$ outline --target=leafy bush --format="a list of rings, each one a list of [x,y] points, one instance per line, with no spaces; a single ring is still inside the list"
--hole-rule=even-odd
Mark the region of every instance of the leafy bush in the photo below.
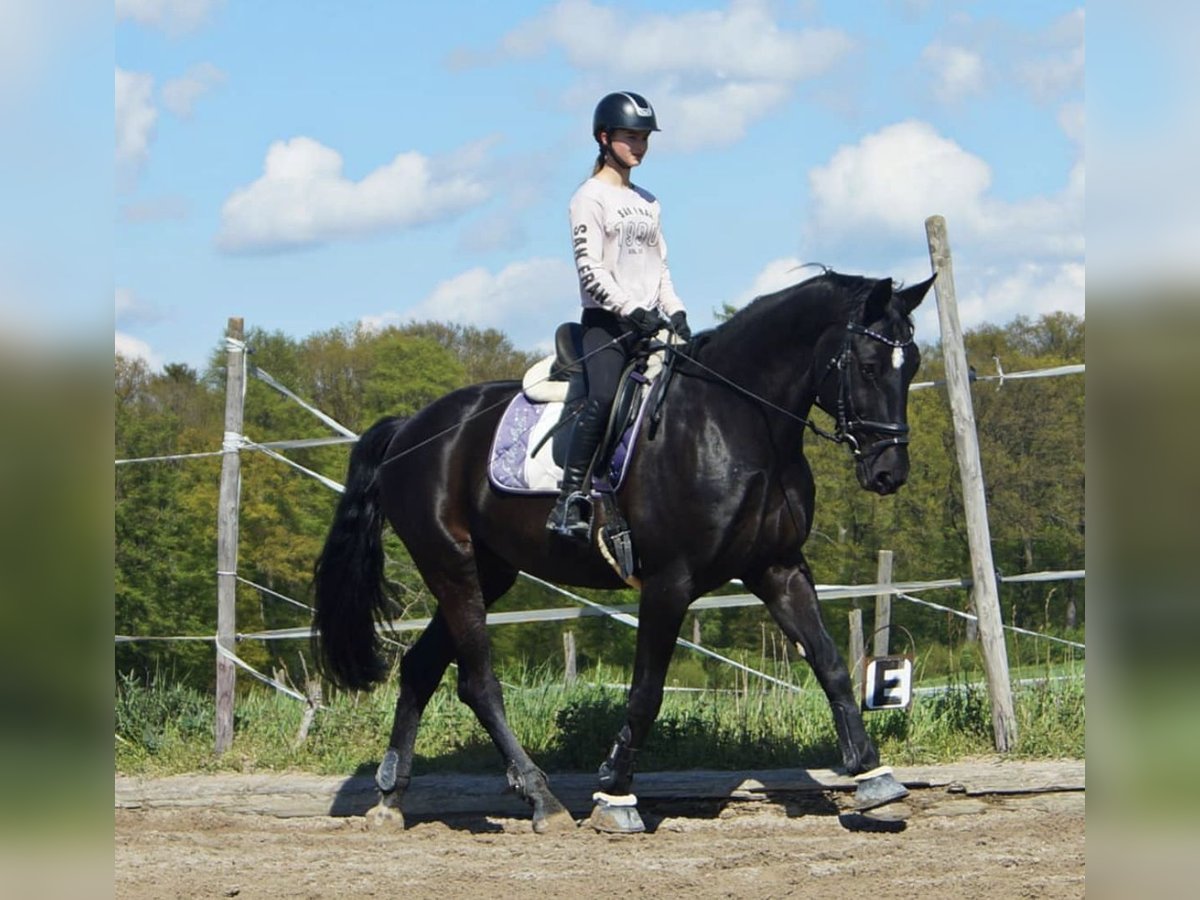
[[[156,676],[148,685],[131,673],[122,673],[119,677],[115,701],[115,728],[117,736],[128,743],[142,747],[149,754],[157,754],[172,737],[185,741],[212,737],[215,717],[215,706],[212,699],[179,682],[170,682]]]

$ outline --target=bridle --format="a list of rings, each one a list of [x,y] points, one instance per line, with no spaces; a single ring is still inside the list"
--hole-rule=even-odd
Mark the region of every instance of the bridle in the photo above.
[[[738,384],[724,375],[701,362],[675,344],[667,346],[666,376],[674,372],[673,356],[680,357],[751,399],[797,422],[817,435],[832,442],[847,445],[857,462],[865,462],[892,446],[909,444],[909,426],[905,423],[892,423],[860,418],[854,409],[850,389],[850,369],[853,358],[852,336],[858,334],[873,339],[895,349],[904,349],[915,346],[915,339],[896,340],[874,331],[851,321],[846,327],[843,343],[839,352],[831,358],[816,386],[816,397],[820,396],[821,389],[833,371],[838,371],[838,390],[834,416],[836,421],[834,433],[827,432],[813,421],[776,404]],[[889,436],[872,444],[863,450],[851,432],[855,428]]]
[[[855,410],[851,394],[850,370],[854,357],[851,338],[856,334],[864,336],[896,349],[904,349],[916,345],[913,337],[903,340],[895,340],[857,323],[851,322],[847,324],[841,351],[830,359],[824,375],[818,384],[818,397],[820,388],[836,368],[838,375],[838,382],[835,420],[837,425],[831,439],[848,446],[856,460],[863,461],[870,459],[892,446],[909,444],[909,426],[905,423],[895,423],[864,419]],[[854,429],[887,436],[863,449],[852,433]]]

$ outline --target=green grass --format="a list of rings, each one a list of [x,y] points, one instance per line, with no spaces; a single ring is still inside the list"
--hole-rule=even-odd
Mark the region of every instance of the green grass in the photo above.
[[[394,682],[371,693],[337,694],[318,713],[304,743],[294,741],[305,709],[299,702],[255,685],[244,690],[236,700],[234,749],[218,758],[212,752],[213,697],[155,677],[148,684],[123,676],[116,694],[116,768],[119,773],[149,775],[215,771],[302,771],[329,775],[373,771],[387,743],[396,695]],[[740,691],[668,692],[651,736],[637,763],[642,771],[700,768],[733,769],[837,765],[841,760],[826,698],[806,669],[797,668],[802,693],[751,686]],[[546,771],[595,771],[623,721],[625,692],[608,685],[626,683],[629,674],[600,666],[567,687],[545,670],[509,673],[504,694],[510,726],[534,758]],[[941,693],[916,697],[912,710],[867,713],[866,723],[885,763],[910,764],[942,762],[992,752],[990,706],[980,673],[962,672]],[[470,711],[456,697],[452,672],[431,698],[418,736],[415,774],[439,771],[493,772],[502,770],[496,751]],[[1014,755],[1024,757],[1082,757],[1084,753],[1084,695],[1082,679],[1068,679],[1016,691],[1015,698],[1020,736]]]

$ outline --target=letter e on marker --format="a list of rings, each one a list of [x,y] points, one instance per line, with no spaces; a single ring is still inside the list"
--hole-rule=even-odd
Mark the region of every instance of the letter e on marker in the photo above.
[[[868,710],[893,709],[907,709],[912,703],[912,659],[906,656],[878,657],[866,660],[863,684],[863,709]]]

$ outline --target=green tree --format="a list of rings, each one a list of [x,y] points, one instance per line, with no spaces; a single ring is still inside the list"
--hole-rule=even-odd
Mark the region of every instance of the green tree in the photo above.
[[[214,634],[215,550],[209,539],[216,514],[216,460],[187,460],[118,465],[114,480],[115,629],[118,634],[165,636]],[[162,375],[151,375],[143,362],[116,357],[114,432],[117,457],[128,459],[212,450],[212,443],[204,437],[213,424],[214,405],[192,371],[184,367],[168,367]],[[206,684],[212,675],[212,652],[203,644],[167,644],[135,643],[117,645],[117,668],[147,673],[164,666]]]
[[[472,326],[431,322],[409,324],[402,331],[414,337],[429,338],[454,354],[463,367],[465,383],[473,384],[496,380],[518,379],[538,359],[538,355],[515,349],[507,336],[495,329],[482,329]]]

